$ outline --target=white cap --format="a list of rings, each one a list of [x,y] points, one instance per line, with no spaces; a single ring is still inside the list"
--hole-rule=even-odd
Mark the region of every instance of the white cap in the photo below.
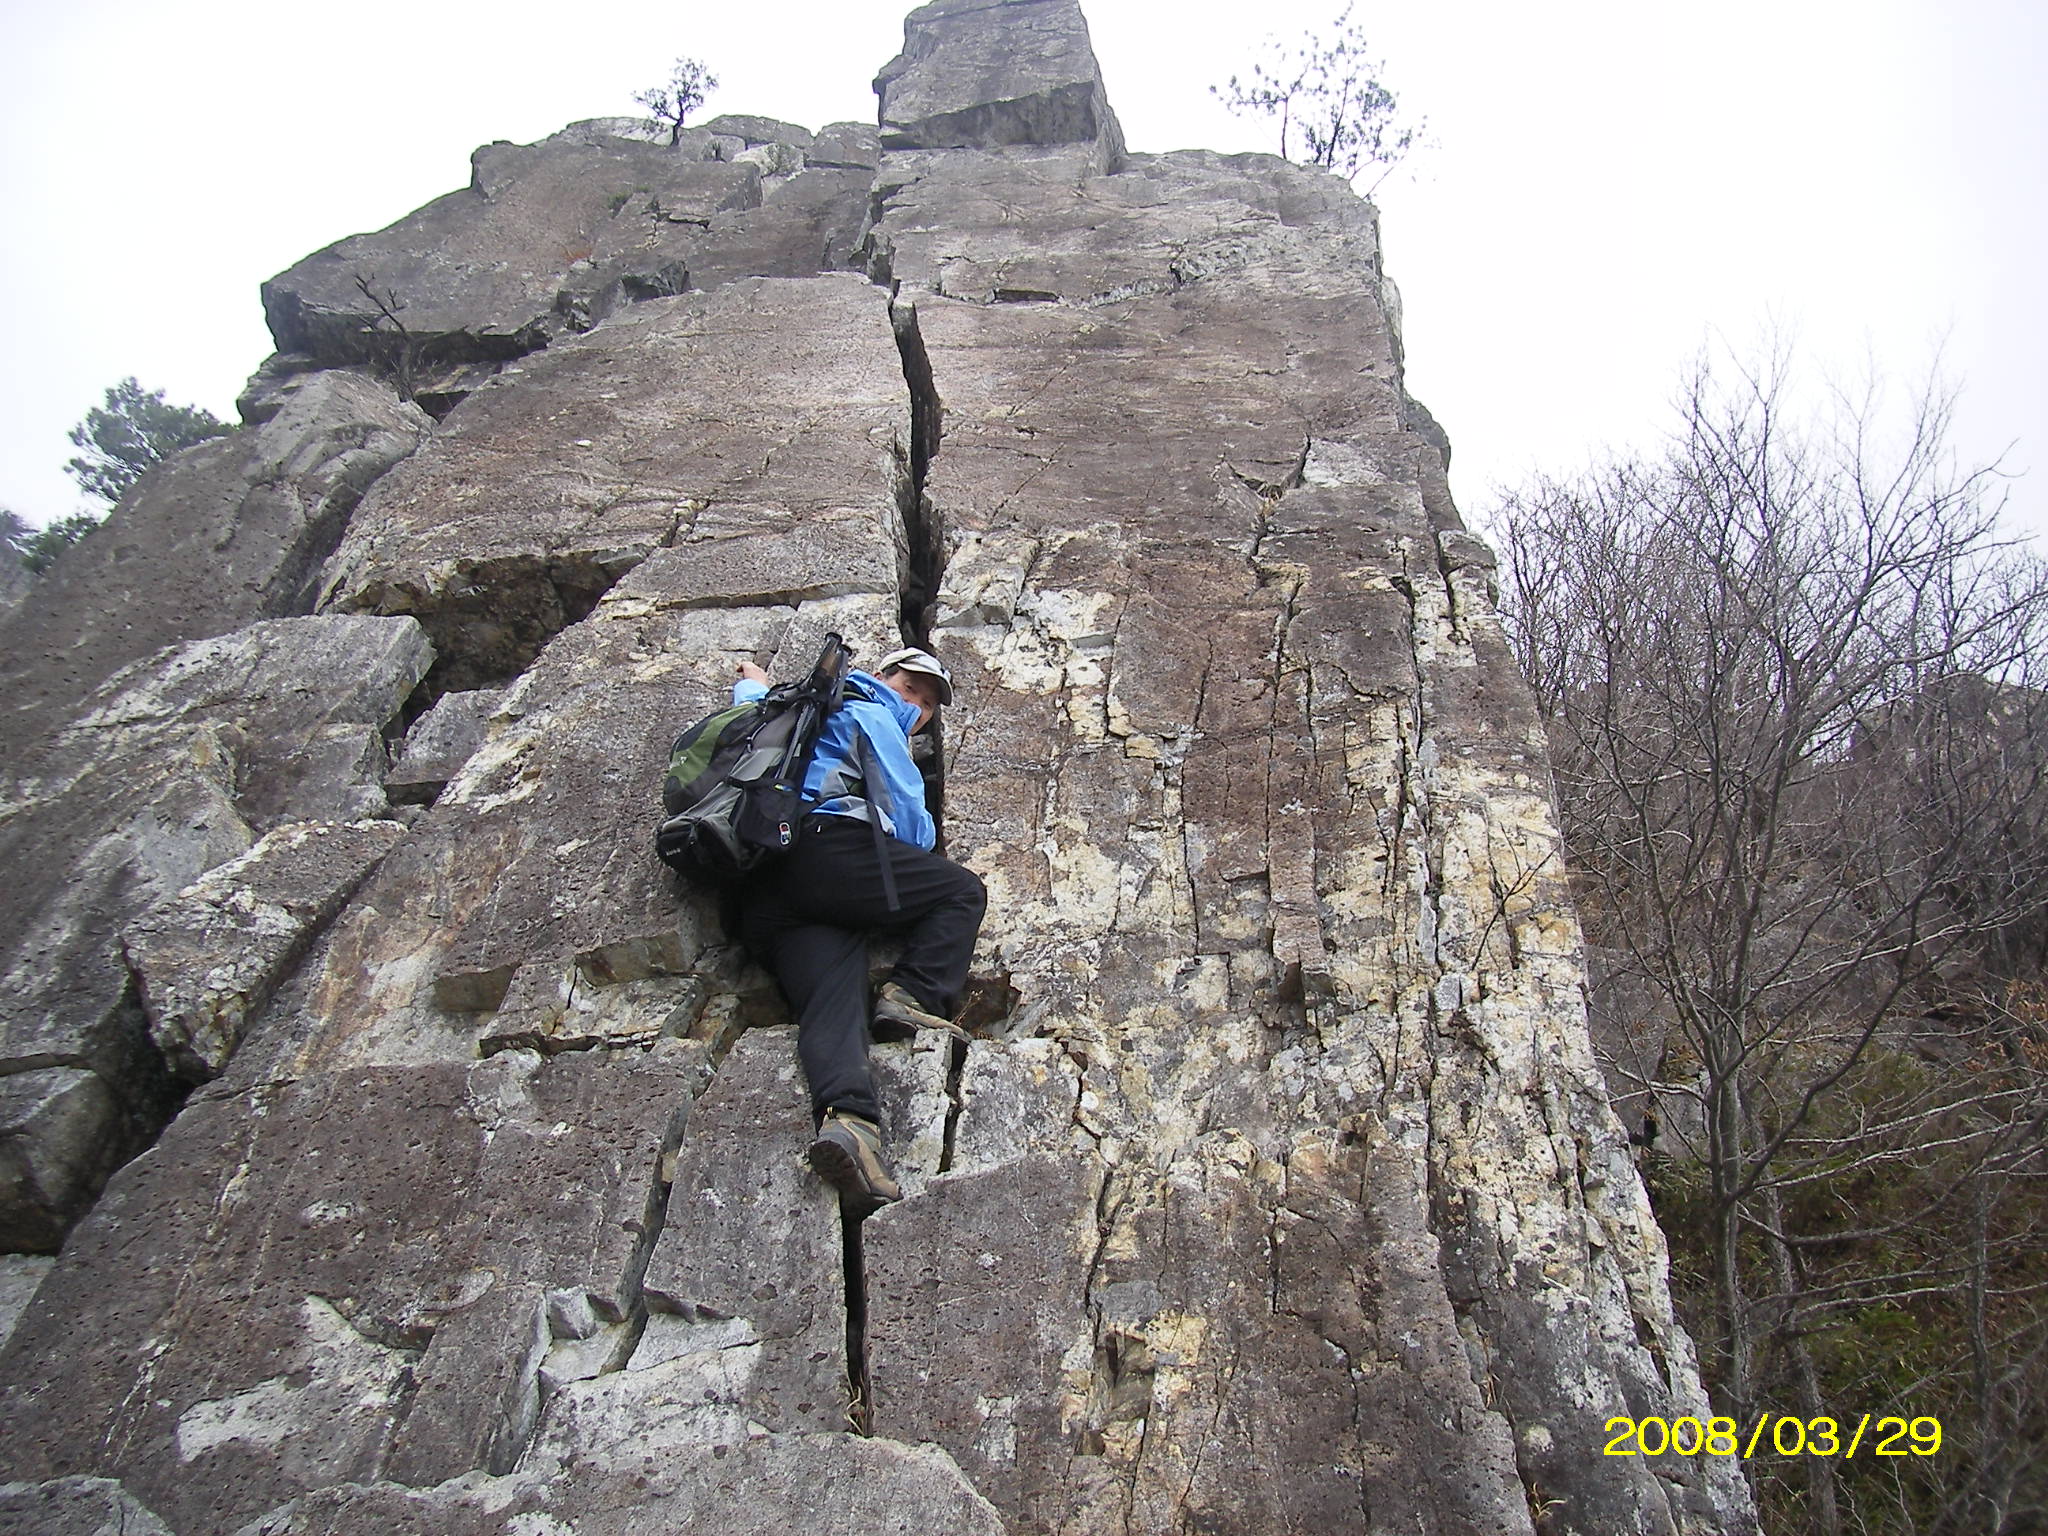
[[[932,677],[937,684],[940,705],[949,705],[953,699],[950,675],[942,662],[925,650],[912,647],[897,650],[882,658],[876,668],[876,675],[883,675],[893,668]]]

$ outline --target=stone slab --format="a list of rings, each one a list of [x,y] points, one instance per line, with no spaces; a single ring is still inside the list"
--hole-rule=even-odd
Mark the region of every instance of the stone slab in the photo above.
[[[125,927],[121,943],[127,965],[136,978],[152,1038],[176,1074],[197,1083],[219,1076],[253,1016],[268,1001],[280,978],[406,830],[396,821],[301,822],[274,829],[239,857],[208,871],[196,882]]]
[[[867,1348],[875,1430],[884,1436],[944,1445],[977,1487],[1021,1530],[1061,1530],[1077,1490],[1068,1478],[1068,1402],[1076,1349],[1088,1354],[1087,1286],[1096,1244],[1095,1169],[1088,1161],[1051,1154],[1031,1154],[979,1172],[927,1179],[918,1195],[879,1212],[862,1227],[867,1277]]]
[[[755,167],[684,159],[664,146],[605,136],[519,146],[498,142],[474,152],[471,182],[377,233],[350,237],[312,255],[262,285],[265,312],[280,351],[308,354],[334,365],[392,361],[393,349],[409,345],[428,363],[511,359],[596,323],[631,290],[678,293],[686,284],[690,240],[719,212],[758,205],[761,179]],[[385,299],[394,316],[382,316],[357,279]]]
[[[429,804],[469,759],[488,735],[489,720],[502,696],[502,690],[486,689],[443,694],[409,729],[397,757],[384,780],[386,795],[394,803]]]
[[[904,50],[876,78],[883,146],[885,150],[1023,145],[1101,144],[1107,170],[1123,156],[1122,133],[1107,98],[1080,7],[1073,0],[934,0],[906,18]]]
[[[175,1109],[180,1091],[148,1033],[147,1015],[120,942],[125,927],[217,866],[245,853],[260,831],[284,820],[382,811],[380,727],[394,716],[430,659],[424,636],[409,620],[303,618],[268,621],[133,662],[75,707],[74,718],[26,759],[0,823],[0,850],[14,875],[0,904],[0,962],[6,969],[0,1012],[0,1073],[60,1067],[89,1070],[100,1080],[94,1137],[69,1117],[61,1140],[35,1150],[17,1138],[19,1157],[0,1178],[0,1227],[41,1231],[32,1246],[48,1248],[90,1199],[109,1169],[141,1148]],[[44,1119],[29,1138],[55,1133],[56,1122]]]
[[[662,1168],[698,1080],[690,1051],[533,1057],[510,1054],[468,1067],[366,1070],[228,1092],[222,1083],[202,1092],[148,1157],[130,1165],[72,1237],[47,1284],[67,1306],[29,1309],[0,1357],[0,1473],[32,1482],[90,1469],[114,1475],[179,1529],[228,1529],[310,1488],[395,1474],[430,1482],[513,1460],[537,1412],[548,1295],[581,1291],[600,1315],[627,1315],[660,1209]]]
[[[643,1280],[650,1307],[692,1321],[743,1320],[752,1335],[752,1360],[737,1411],[772,1432],[845,1430],[849,1404],[845,1259],[836,1192],[811,1173],[803,1157],[812,1135],[812,1115],[795,1052],[793,1027],[749,1030],[734,1047],[698,1106],[681,1148],[665,1226]]]
[[[326,573],[328,606],[418,616],[439,647],[438,688],[497,686],[524,668],[554,633],[582,618],[622,574],[664,546],[713,548],[721,538],[792,531],[819,538],[841,525],[870,547],[879,528],[883,578],[896,587],[888,550],[902,545],[897,504],[908,469],[909,407],[883,294],[851,275],[790,281],[747,279],[706,294],[648,302],[588,337],[550,349],[464,401],[408,474],[388,481],[363,507]]]

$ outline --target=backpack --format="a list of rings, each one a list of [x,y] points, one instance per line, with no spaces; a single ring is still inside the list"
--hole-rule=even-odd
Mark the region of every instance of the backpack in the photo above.
[[[811,673],[801,682],[774,685],[762,698],[716,711],[683,730],[673,743],[663,789],[664,816],[654,843],[660,859],[681,874],[729,884],[793,847],[809,806],[802,789],[827,717],[839,707],[853,654],[837,633],[828,634]]]

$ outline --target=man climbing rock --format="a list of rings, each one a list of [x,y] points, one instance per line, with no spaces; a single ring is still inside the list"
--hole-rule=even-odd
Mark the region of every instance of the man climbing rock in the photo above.
[[[949,1019],[963,988],[987,896],[976,874],[931,851],[937,833],[909,741],[952,699],[950,676],[940,660],[911,647],[884,657],[875,674],[851,672],[843,704],[827,718],[803,789],[813,806],[793,851],[750,875],[740,887],[741,935],[750,953],[774,973],[799,1025],[798,1050],[819,1124],[808,1162],[862,1216],[901,1195],[882,1153],[881,1115],[868,1056],[868,1038],[901,1039],[927,1028],[965,1037]],[[904,936],[901,958],[869,1007],[867,934],[876,931]],[[767,673],[750,662],[741,664],[733,702],[746,703],[767,691]]]

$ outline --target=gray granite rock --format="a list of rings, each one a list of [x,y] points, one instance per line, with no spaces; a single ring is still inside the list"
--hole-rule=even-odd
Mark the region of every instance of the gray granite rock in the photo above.
[[[753,303],[743,286],[675,304],[675,315],[772,316],[765,354],[818,369],[804,389],[837,388],[838,405],[802,409],[777,396],[721,419],[710,408],[637,441],[639,472],[681,498],[674,543],[654,548],[586,617],[558,634],[500,703],[492,734],[340,920],[289,1003],[309,1024],[278,1068],[342,1053],[379,1062],[470,1046],[475,1039],[550,1049],[671,1029],[666,1016],[684,1010],[713,1039],[730,1011],[702,1020],[706,980],[737,1009],[751,1006],[710,902],[678,899],[674,881],[652,857],[650,824],[668,746],[678,728],[724,702],[738,660],[755,658],[786,676],[809,664],[825,631],[836,630],[870,658],[900,643],[898,580],[905,536],[897,500],[908,411],[880,298],[853,278],[791,283]],[[619,351],[596,375],[643,390],[654,421],[655,382],[696,365],[717,377],[738,335],[711,329],[709,347],[680,349],[657,305],[607,329]],[[400,569],[435,571],[432,555],[452,537],[422,495],[413,525],[394,515],[371,554]],[[499,521],[489,496],[477,501],[473,537],[542,540],[547,531]],[[454,610],[437,620],[458,655],[495,641],[465,632],[467,594],[456,592]],[[832,358],[850,334],[891,347],[887,355]],[[537,360],[563,378],[580,365],[580,342]],[[557,397],[545,389],[519,409],[522,424]],[[506,592],[519,592],[512,560],[495,567]],[[644,336],[652,356],[634,356],[623,343]],[[784,341],[807,327],[815,342]]]
[[[761,173],[765,185],[771,186],[779,181],[788,179],[804,169],[806,162],[804,152],[792,145],[780,142],[770,142],[750,147],[733,157],[734,163],[754,166]]]
[[[418,616],[441,652],[437,682],[454,690],[500,684],[524,669],[550,637],[586,614],[612,583],[659,548],[698,571],[705,604],[744,606],[897,588],[897,538],[874,541],[876,527],[900,526],[897,505],[908,476],[908,404],[883,295],[851,275],[797,282],[752,281],[638,307],[595,334],[536,357],[465,402],[417,461],[364,506],[326,573],[329,606]],[[753,561],[755,590],[722,588],[713,561]],[[842,549],[872,550],[842,575]]]
[[[90,1200],[130,1146],[129,1139],[108,1133],[121,1119],[121,1106],[99,1075],[76,1067],[50,1067],[17,1072],[0,1078],[0,1232],[0,1248],[8,1252],[53,1252],[77,1211]]]
[[[111,1479],[73,1477],[34,1483],[0,1483],[0,1532],[6,1536],[177,1536],[173,1531]]]
[[[1109,104],[1077,0],[934,0],[906,18],[904,50],[877,75],[882,147],[887,150],[1088,144],[1099,148],[1102,169],[1115,170],[1124,156],[1121,129]]]
[[[471,185],[374,234],[357,236],[310,256],[264,286],[265,311],[281,352],[314,357],[326,365],[370,367],[441,416],[506,363],[601,322],[625,304],[752,276],[803,276],[848,265],[866,215],[871,162],[831,153],[817,173],[804,172],[810,133],[793,125],[734,118],[744,133],[693,127],[679,144],[642,142],[631,120],[592,120],[532,145],[492,144],[475,152]]]
[[[351,237],[308,257],[263,285],[264,309],[280,351],[308,353],[332,365],[375,363],[389,369],[511,359],[595,323],[625,298],[687,287],[691,240],[720,212],[758,205],[761,184],[756,168],[684,159],[663,145],[638,143],[606,134],[525,146],[500,143],[483,147],[472,156],[472,182],[376,234]]]
[[[819,168],[875,170],[881,162],[879,132],[873,124],[847,122],[827,124],[804,149],[808,166]]]
[[[578,121],[549,136],[543,143],[562,143],[601,148],[607,147],[607,140],[620,140],[669,146],[671,129],[646,117],[607,117]],[[717,158],[707,154],[686,156],[698,159]]]
[[[0,903],[0,964],[6,967],[0,1005],[0,1075],[61,1067],[92,1073],[99,1088],[67,1099],[81,1115],[89,1102],[97,1133],[81,1140],[80,1121],[67,1115],[63,1137],[0,1174],[0,1230],[43,1233],[23,1246],[51,1247],[112,1167],[147,1143],[175,1107],[180,1092],[149,1033],[147,1012],[120,942],[127,925],[247,849],[264,832],[284,821],[350,819],[381,808],[382,731],[425,671],[431,653],[418,627],[407,620],[340,616],[270,621],[135,662],[96,692],[26,761],[0,822],[0,848],[14,874]],[[28,1141],[55,1134],[55,1122],[39,1122]],[[74,1171],[57,1173],[57,1146]]]
[[[334,916],[366,875],[404,835],[404,828],[391,820],[348,823],[300,822],[273,829],[241,856],[207,871],[199,880],[129,924],[121,936],[126,963],[136,980],[152,1038],[174,1072],[191,1083],[211,1080],[225,1067],[252,1016],[267,1002],[279,978]]]
[[[417,617],[444,652],[429,691],[504,690],[442,791],[247,1019],[236,1054],[76,1229],[0,1357],[0,1477],[110,1476],[181,1529],[340,1533],[854,1529],[1043,1532],[1753,1533],[1740,1473],[1723,1458],[1670,1467],[1598,1454],[1607,1415],[1710,1412],[1664,1280],[1664,1251],[1586,1037],[1585,978],[1535,716],[1492,615],[1492,562],[1448,498],[1445,437],[1409,394],[1374,212],[1335,177],[1260,155],[1124,155],[1078,11],[1068,0],[943,0],[916,12],[883,82],[882,134],[729,122],[659,147],[586,123],[541,146],[481,151],[478,187],[358,245],[421,274],[416,318],[454,370],[432,444],[372,490],[323,576],[329,609]],[[793,676],[829,627],[872,657],[917,634],[951,663],[958,691],[936,750],[946,846],[991,888],[965,1044],[930,1039],[874,1052],[903,1201],[850,1228],[803,1161],[810,1116],[774,984],[734,950],[709,899],[674,887],[646,848],[668,738],[717,702],[743,659]],[[312,800],[371,792],[399,689],[341,709],[356,672],[324,678],[281,749],[265,702],[235,715],[176,702],[208,676],[222,706],[251,682],[212,662],[137,673],[15,791],[25,804],[96,782],[141,785],[156,858],[135,874],[113,842],[34,909],[52,946],[90,927],[87,892],[137,879],[160,901]],[[613,168],[644,161],[710,195],[749,175],[760,194],[670,229],[630,191],[614,213],[651,242],[616,268],[542,259]],[[84,743],[150,731],[150,773],[94,782]],[[305,347],[347,340],[346,312],[311,309]],[[266,411],[301,364],[280,360],[250,399]],[[699,291],[606,306],[674,282],[679,264]]]
[[[394,803],[430,804],[485,740],[491,716],[502,697],[502,690],[484,689],[443,694],[408,730],[401,748],[384,780],[385,795]]]
[[[1101,1173],[1090,1161],[1054,1154],[1031,1154],[975,1173],[944,1175],[927,1183],[920,1194],[880,1213],[863,1228],[873,1421],[877,1434],[945,1445],[980,1491],[1025,1530],[1054,1530],[1100,1491],[1072,1470],[1074,1431],[1064,1422],[1078,1352],[1087,1353],[1086,1307],[1091,1265],[1096,1257],[1095,1184]]]
[[[810,131],[796,124],[766,117],[734,114],[723,114],[695,126],[705,132],[714,135],[740,138],[747,147],[779,143],[807,150],[816,137]]]
[[[796,1056],[793,1030],[749,1030],[727,1059],[693,1115],[678,1161],[666,1226],[643,1279],[650,1306],[690,1324],[738,1322],[746,1336],[719,1349],[729,1385],[701,1396],[725,1404],[727,1434],[752,1422],[775,1432],[840,1431],[849,1426],[849,1376],[842,1234],[836,1193],[816,1178],[802,1160],[814,1125]],[[661,1328],[651,1328],[640,1349],[665,1355],[676,1348]]]
[[[215,1084],[178,1118],[151,1156],[128,1166],[70,1241],[45,1286],[67,1298],[66,1308],[31,1308],[0,1355],[0,1455],[8,1476],[38,1482],[91,1466],[114,1474],[179,1530],[230,1529],[308,1489],[388,1475],[427,1485],[475,1468],[508,1467],[537,1419],[550,1295],[581,1291],[600,1316],[624,1319],[659,1216],[662,1170],[697,1082],[695,1055],[684,1052],[575,1054],[545,1062],[515,1053],[467,1067],[350,1071],[235,1090]],[[518,1222],[504,1219],[506,1198],[528,1204]],[[142,1369],[151,1390],[132,1391]]]
[[[1662,1251],[1586,1045],[1577,941],[1544,791],[1542,740],[1491,616],[1487,569],[1445,495],[1443,450],[1407,397],[1373,212],[1336,179],[1261,156],[1162,155],[1106,177],[1090,151],[977,152],[941,145],[886,156],[871,269],[895,282],[945,427],[924,483],[945,559],[931,625],[974,719],[946,762],[948,840],[992,890],[981,964],[1021,994],[1009,1028],[1063,1048],[1013,1074],[1022,1107],[964,1095],[954,1146],[975,1148],[989,1182],[1020,1178],[1003,1147],[1053,1148],[1103,1171],[1099,1262],[1064,1310],[1063,1380],[1033,1376],[1049,1347],[977,1335],[1024,1391],[944,1394],[944,1440],[997,1503],[1026,1529],[1322,1530],[1360,1506],[1427,1530],[1517,1529],[1538,1486],[1563,1529],[1746,1529],[1747,1498],[1725,1465],[1667,1478],[1599,1456],[1573,1403],[1629,1403],[1639,1412],[1701,1412],[1704,1398],[1661,1282]],[[1343,1329],[1249,1311],[1230,1297],[1266,1290],[1305,1205],[1321,1230],[1351,1233],[1353,1285],[1373,1306]],[[890,1424],[889,1372],[930,1357],[918,1318],[875,1308],[867,1334],[880,1430],[937,1434]],[[918,13],[943,34],[906,47],[898,79],[929,71],[1012,8],[962,5]],[[941,1236],[886,1247],[916,1200],[870,1224],[885,1275],[906,1276]],[[1368,1171],[1295,1176],[1331,1164],[1330,1134],[1367,1111]],[[1015,1423],[1087,1425],[1088,1454],[1020,1429],[1016,1464],[989,1459]],[[1376,1361],[1369,1391],[1346,1371],[1427,1320],[1430,1348]],[[1528,1269],[1409,1261],[1439,1240],[1452,1255],[1524,1251]],[[1409,1425],[1455,1385],[1468,1403],[1444,1441]],[[971,1183],[941,1177],[920,1199],[970,1200]],[[1568,1309],[1541,1300],[1537,1273],[1580,1299]],[[984,1230],[972,1207],[938,1227]]]
[[[4,1345],[19,1319],[29,1305],[54,1262],[51,1258],[22,1254],[0,1254],[0,1347]]]

